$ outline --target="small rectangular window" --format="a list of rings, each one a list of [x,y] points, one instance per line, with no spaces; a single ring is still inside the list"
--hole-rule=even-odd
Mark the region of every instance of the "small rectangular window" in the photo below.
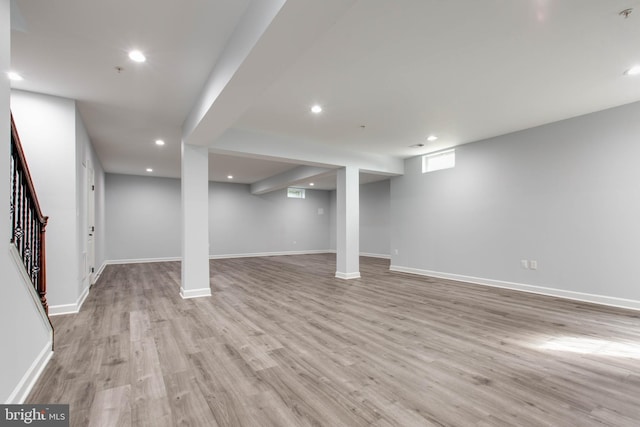
[[[423,173],[446,169],[455,167],[455,149],[448,150],[436,153],[424,155],[422,159],[422,171]]]
[[[289,187],[287,191],[287,197],[289,198],[293,198],[304,199],[305,197],[305,189]]]

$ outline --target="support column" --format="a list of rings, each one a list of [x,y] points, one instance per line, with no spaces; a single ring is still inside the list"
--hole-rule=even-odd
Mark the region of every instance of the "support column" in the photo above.
[[[336,221],[337,269],[335,277],[343,279],[351,279],[360,278],[359,265],[359,168],[352,166],[348,166],[337,171],[337,197],[336,210],[337,216]]]
[[[209,233],[208,210],[208,148],[186,144],[183,141],[182,146],[181,200],[182,206],[182,280],[180,294],[183,299],[207,296],[211,295],[209,272]]]

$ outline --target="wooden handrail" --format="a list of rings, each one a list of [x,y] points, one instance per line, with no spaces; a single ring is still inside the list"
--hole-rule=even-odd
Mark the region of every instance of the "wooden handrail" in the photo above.
[[[46,224],[48,218],[43,215],[35,190],[35,187],[32,180],[31,175],[17,130],[15,124],[14,120],[11,114],[11,123],[12,141],[16,147],[17,154],[23,167],[26,172],[26,176],[27,186],[30,193],[33,199],[38,216],[39,222]]]
[[[48,218],[42,212],[14,120],[11,115],[11,206],[12,228],[11,241],[19,251],[28,274],[39,296],[45,311],[48,315],[48,305],[46,297],[46,261],[45,234]]]

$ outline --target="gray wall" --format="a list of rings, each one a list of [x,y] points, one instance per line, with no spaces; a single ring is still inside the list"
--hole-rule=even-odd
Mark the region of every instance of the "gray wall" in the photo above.
[[[251,195],[248,185],[210,182],[209,187],[210,255],[217,256],[275,253],[286,252],[324,251],[329,249],[329,191],[306,190],[306,199],[287,199],[286,189],[262,195]],[[111,261],[175,258],[180,257],[180,183],[178,179],[106,174],[106,209],[107,259]],[[325,212],[318,214],[319,207]]]
[[[56,306],[64,307],[76,304],[80,295],[80,266],[79,261],[81,250],[79,246],[78,221],[81,215],[77,201],[77,175],[76,108],[74,100],[30,92],[14,90],[11,94],[11,106],[16,124],[18,128],[43,213],[50,217],[46,232],[47,256],[47,300],[55,313]]]
[[[96,226],[95,235],[96,242],[95,251],[95,267],[97,271],[107,258],[106,257],[106,220],[105,179],[105,173],[95,151],[91,145],[89,156],[92,160],[95,173],[95,222]]]
[[[360,186],[360,250],[361,254],[375,255],[380,256],[390,256],[390,180],[385,180]]]
[[[180,223],[181,209],[180,183],[179,179],[133,176],[106,173],[105,178],[105,207],[107,246],[107,260],[157,259],[157,258],[180,257],[181,228]]]
[[[41,364],[50,352],[50,334],[38,311],[37,303],[31,296],[25,282],[19,273],[17,265],[10,254],[10,234],[11,226],[9,214],[11,180],[7,179],[10,175],[9,167],[10,163],[10,92],[8,79],[3,77],[0,81],[0,133],[2,142],[0,152],[0,175],[4,178],[0,187],[0,209],[3,213],[0,218],[0,270],[2,277],[0,289],[0,342],[2,346],[0,353],[0,403],[21,403],[30,383]],[[10,18],[9,0],[0,0],[0,69],[8,71],[10,62]]]
[[[210,254],[217,255],[309,251],[324,251],[329,249],[329,192],[318,190],[306,190],[306,199],[293,199],[287,198],[285,189],[259,195],[252,195],[248,185],[211,182],[209,188],[209,200]],[[319,214],[319,208],[323,213]]]
[[[459,147],[456,152],[456,168],[422,174],[420,157],[406,160],[406,175],[391,180],[391,234],[392,266],[546,287],[566,291],[636,300],[640,300],[637,268],[640,251],[640,170],[640,102]],[[522,269],[520,259],[538,260],[538,270]]]
[[[337,191],[333,190],[329,192],[330,201],[329,210],[330,217],[329,222],[330,229],[329,244],[331,250],[337,250],[337,223],[336,225],[337,217]]]
[[[360,240],[359,245],[361,254],[366,255],[386,257],[390,256],[390,180],[361,185],[359,190],[360,196]],[[330,191],[330,248],[336,251],[336,191]]]
[[[87,250],[87,164],[94,168],[96,190],[95,195],[96,228],[95,241],[96,267],[100,266],[104,259],[105,246],[104,231],[104,172],[92,145],[85,126],[73,100],[31,92],[15,90],[11,94],[11,104],[15,121],[18,127],[25,152],[44,214],[50,217],[47,229],[47,255],[48,299],[52,313],[76,311],[81,300],[87,293],[90,285],[85,259]]]
[[[86,292],[90,285],[90,266],[87,258],[88,254],[88,183],[89,171],[93,168],[95,192],[94,190],[95,204],[94,210],[95,216],[94,246],[95,256],[94,268],[98,269],[105,259],[104,208],[104,171],[90,140],[87,130],[76,107],[75,123],[76,134],[76,204],[79,215],[76,225],[79,251],[78,255],[79,277],[79,294]]]

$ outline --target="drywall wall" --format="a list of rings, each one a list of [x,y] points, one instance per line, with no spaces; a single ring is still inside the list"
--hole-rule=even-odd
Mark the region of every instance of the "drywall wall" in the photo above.
[[[76,115],[74,100],[15,90],[11,92],[11,107],[29,165],[43,213],[50,217],[46,232],[47,244],[47,264],[48,300],[50,306],[65,306],[76,303],[80,295],[78,291],[79,253],[77,230],[76,169]]]
[[[229,254],[268,253],[329,250],[329,195],[327,191],[315,190],[306,190],[306,199],[287,199],[286,189],[275,191],[261,195],[252,195],[248,185],[211,182],[209,188],[210,254],[216,256]]]
[[[388,257],[390,252],[390,179],[377,182],[360,185],[360,254],[369,256]],[[336,250],[336,191],[330,191],[330,206],[329,210],[330,218],[330,249]]]
[[[30,92],[14,90],[11,94],[11,105],[15,121],[18,128],[43,212],[50,217],[47,229],[47,262],[48,298],[51,314],[77,311],[88,292],[90,284],[85,263],[85,255],[87,248],[87,173],[89,166],[94,170],[96,193],[95,211],[97,232],[95,236],[96,268],[104,261],[104,172],[93,148],[85,126],[73,100]]]
[[[386,257],[390,255],[390,180],[384,180],[372,183],[360,185],[360,254]]]
[[[180,256],[181,232],[180,221],[181,215],[180,180],[176,179],[113,174],[107,173],[105,177],[105,207],[107,246],[106,260],[127,260],[173,258]]]
[[[329,249],[329,191],[308,190],[305,199],[287,199],[285,189],[262,195],[251,195],[249,185],[209,182],[209,233],[210,255],[214,257],[222,256],[292,252],[323,251]],[[180,257],[180,180],[176,179],[113,174],[106,174],[105,205],[107,244],[107,260],[112,261],[123,261],[174,258]]]
[[[329,246],[331,250],[336,251],[337,249],[337,194],[336,190],[329,191],[329,216],[330,214],[329,221],[330,232],[329,239]]]
[[[83,295],[89,289],[91,277],[89,255],[90,251],[88,245],[89,224],[88,226],[90,181],[89,176],[93,173],[94,191],[94,222],[95,230],[91,233],[94,241],[94,269],[98,269],[104,261],[104,244],[105,239],[104,230],[104,171],[95,151],[79,111],[76,108],[76,117],[75,121],[76,131],[76,201],[78,222],[76,222],[79,253],[78,254],[78,270],[79,295]]]
[[[103,265],[106,259],[106,238],[105,215],[105,172],[95,151],[91,143],[87,147],[86,159],[88,159],[93,167],[94,172],[95,198],[95,205],[94,209],[95,219],[95,266],[97,270]]]
[[[28,291],[29,284],[24,282],[19,272],[19,268],[10,254],[11,224],[9,214],[11,180],[6,179],[10,176],[10,91],[8,78],[1,78],[0,83],[0,133],[2,140],[0,152],[0,176],[4,177],[0,186],[0,210],[6,214],[0,215],[0,269],[2,273],[2,286],[0,286],[0,342],[2,346],[0,353],[0,402],[9,403],[21,403],[34,380],[50,354],[50,333],[39,313],[38,308]],[[0,0],[0,69],[8,71],[10,62],[10,0]]]
[[[615,302],[615,298],[640,301],[640,288],[637,284],[637,256],[640,251],[640,168],[637,163],[640,156],[640,102],[458,147],[455,168],[422,174],[420,156],[406,160],[405,175],[391,179],[391,234],[392,268],[408,271],[455,275],[485,283],[518,284],[555,289],[555,294],[630,306],[624,301]],[[536,270],[521,268],[521,260],[535,260],[539,264]]]

